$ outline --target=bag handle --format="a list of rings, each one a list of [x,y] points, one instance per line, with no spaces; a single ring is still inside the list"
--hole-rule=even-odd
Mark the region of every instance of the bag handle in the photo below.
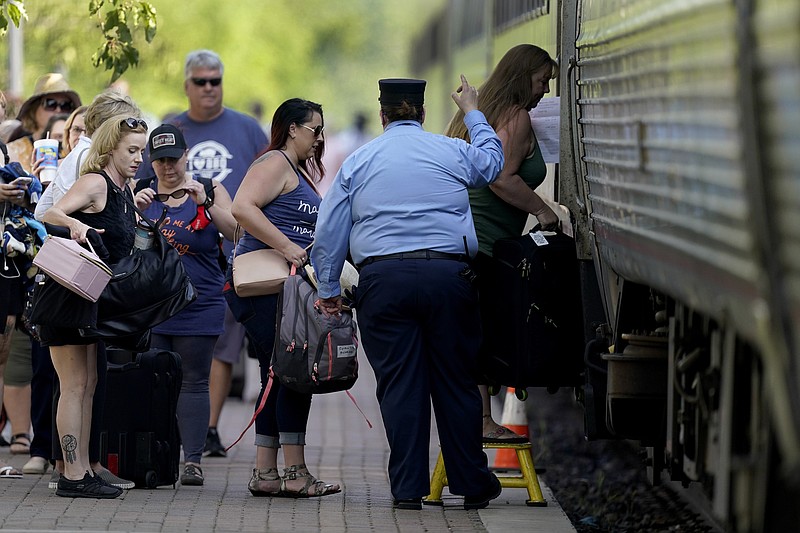
[[[89,256],[82,252],[80,255],[83,258],[96,266],[102,270],[110,276],[113,276],[113,271],[100,259],[98,254],[95,251],[90,241],[87,238],[86,242],[90,250],[94,257]]]

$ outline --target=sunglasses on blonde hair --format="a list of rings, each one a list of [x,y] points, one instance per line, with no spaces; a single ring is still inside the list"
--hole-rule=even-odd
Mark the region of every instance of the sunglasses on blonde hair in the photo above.
[[[128,128],[134,130],[141,126],[146,132],[148,129],[148,124],[143,120],[131,117],[121,120],[121,124],[125,124]]]

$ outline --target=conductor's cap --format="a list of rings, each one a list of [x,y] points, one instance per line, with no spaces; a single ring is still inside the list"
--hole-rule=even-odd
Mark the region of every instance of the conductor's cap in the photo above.
[[[379,102],[384,105],[398,105],[405,101],[412,105],[424,105],[424,93],[426,84],[426,80],[394,78],[396,79],[383,79],[378,81],[380,91]]]

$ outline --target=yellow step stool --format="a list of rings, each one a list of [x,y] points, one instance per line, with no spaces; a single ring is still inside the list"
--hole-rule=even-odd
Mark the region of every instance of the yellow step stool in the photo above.
[[[528,442],[519,444],[483,443],[483,449],[512,449],[516,451],[522,476],[497,476],[503,488],[527,488],[529,498],[526,502],[527,506],[546,507],[547,503],[543,496],[536,474],[531,452],[532,444]],[[443,505],[442,496],[443,489],[448,483],[441,451],[440,451],[431,479],[431,493],[422,502],[429,505]]]

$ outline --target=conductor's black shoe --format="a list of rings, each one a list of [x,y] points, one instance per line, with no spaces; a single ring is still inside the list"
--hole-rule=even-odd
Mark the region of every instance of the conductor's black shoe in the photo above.
[[[209,457],[226,457],[227,455],[225,448],[221,443],[219,435],[216,427],[209,427],[207,434],[204,451],[204,456]]]
[[[394,499],[393,504],[393,509],[412,510],[422,510],[422,503],[421,498],[414,498],[412,499]]]
[[[81,480],[74,481],[68,479],[62,475],[59,479],[56,491],[57,496],[76,498],[87,498],[110,499],[115,498],[122,494],[123,490],[101,482],[87,472]]]
[[[467,510],[482,509],[487,507],[490,501],[500,496],[502,489],[500,482],[494,474],[492,474],[493,486],[484,493],[474,496],[465,496],[464,501],[464,509]]]

